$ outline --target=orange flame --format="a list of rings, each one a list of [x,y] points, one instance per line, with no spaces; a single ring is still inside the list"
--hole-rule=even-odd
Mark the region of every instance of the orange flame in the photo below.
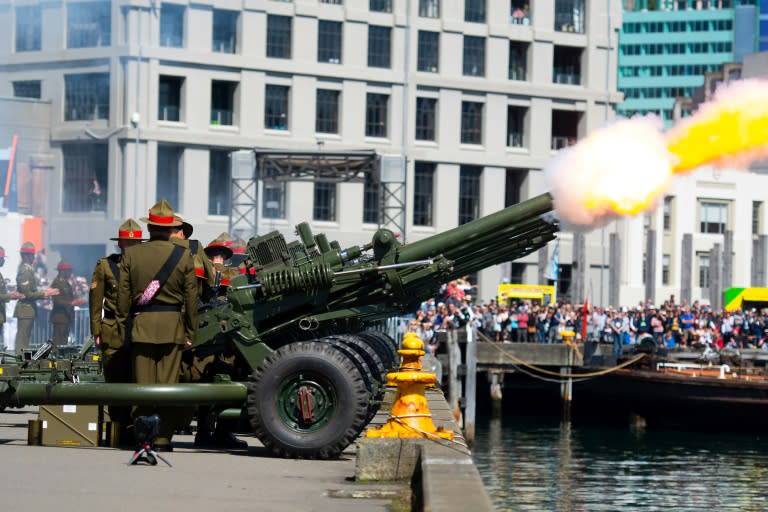
[[[680,122],[665,134],[661,131],[661,123],[654,115],[619,120],[594,132],[574,146],[560,151],[544,169],[554,200],[555,209],[566,228],[597,227],[623,215],[635,215],[652,208],[670,186],[673,174],[691,171],[704,164],[745,167],[754,160],[768,156],[768,80],[744,80],[719,88],[712,101],[702,105],[696,113]]]

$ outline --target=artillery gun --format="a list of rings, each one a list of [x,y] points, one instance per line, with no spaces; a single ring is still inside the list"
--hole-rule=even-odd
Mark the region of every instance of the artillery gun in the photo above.
[[[175,406],[208,405],[233,408],[246,416],[257,437],[276,454],[287,457],[336,458],[362,431],[379,407],[387,372],[398,365],[395,341],[374,328],[389,317],[414,311],[422,301],[435,296],[442,283],[529,254],[553,239],[558,228],[551,214],[552,198],[547,193],[444,232],[410,244],[401,244],[392,230],[378,229],[368,244],[344,249],[321,234],[314,235],[307,223],[297,225],[298,240],[289,242],[277,231],[249,239],[243,275],[233,278],[224,298],[214,299],[199,311],[196,341],[190,353],[199,359],[212,361],[206,369],[206,382],[169,385],[115,384],[67,381],[56,372],[43,382],[38,373],[28,375],[16,364],[0,364],[0,407],[41,404],[164,405]]]

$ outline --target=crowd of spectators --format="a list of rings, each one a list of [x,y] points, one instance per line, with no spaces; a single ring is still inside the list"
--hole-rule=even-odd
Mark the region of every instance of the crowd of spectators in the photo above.
[[[619,354],[625,345],[633,345],[652,338],[656,345],[677,350],[709,348],[713,350],[752,348],[768,349],[768,310],[718,311],[697,302],[690,304],[676,302],[674,296],[658,305],[642,302],[633,307],[596,307],[591,305],[563,303],[542,304],[529,300],[511,301],[507,304],[500,304],[495,299],[482,303],[474,302],[471,292],[473,288],[466,279],[450,282],[442,288],[439,297],[422,302],[411,322],[410,329],[418,332],[428,347],[435,351],[437,338],[435,332],[444,331],[450,336],[461,328],[476,328],[482,339],[505,343],[518,342],[556,343],[562,341],[564,332],[572,333],[577,342],[589,341],[612,344],[614,353]]]

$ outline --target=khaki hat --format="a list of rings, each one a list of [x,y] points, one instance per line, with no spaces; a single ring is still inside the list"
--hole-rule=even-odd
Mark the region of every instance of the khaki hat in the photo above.
[[[118,236],[109,239],[113,241],[124,240],[145,240],[142,236],[142,227],[133,219],[129,217],[118,229]]]
[[[209,258],[217,252],[223,253],[226,259],[232,258],[233,253],[233,249],[227,246],[224,240],[219,239],[215,239],[206,246],[204,250],[206,254]]]
[[[146,224],[162,227],[177,227],[181,226],[183,222],[179,217],[175,216],[175,213],[173,209],[166,200],[162,199],[148,210],[148,217],[143,217],[139,219]]]
[[[174,217],[176,221],[181,221],[182,230],[185,239],[189,240],[192,235],[194,230],[193,226],[189,223],[185,221],[180,216],[176,215]]]
[[[217,240],[221,242],[226,246],[231,248],[233,244],[233,240],[231,236],[228,232],[223,232],[217,236],[216,239]]]
[[[239,237],[232,242],[232,249],[235,254],[245,254],[247,245],[245,241]]]
[[[36,253],[36,249],[33,243],[31,242],[26,242],[21,246],[20,251],[20,253],[25,254],[34,254]]]

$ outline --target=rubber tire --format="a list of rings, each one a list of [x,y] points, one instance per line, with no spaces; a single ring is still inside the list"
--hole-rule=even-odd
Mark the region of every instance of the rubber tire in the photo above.
[[[248,386],[247,405],[248,415],[255,434],[265,446],[278,456],[290,458],[323,459],[337,458],[355,439],[367,423],[369,396],[360,372],[348,357],[328,343],[311,341],[291,343],[280,348],[265,359],[253,373]],[[336,399],[336,407],[329,422],[316,431],[298,430],[285,422],[280,416],[278,403],[280,386],[298,375],[306,372],[322,376],[331,387]]]
[[[369,394],[369,401],[367,418],[367,422],[371,421],[378,411],[383,400],[386,375],[382,376],[382,372],[377,363],[380,360],[373,350],[357,337],[350,335],[337,335],[325,337],[321,340],[329,343],[341,351],[350,358],[363,375],[365,384]]]
[[[387,371],[392,371],[398,369],[400,365],[400,358],[397,352],[397,345],[394,340],[387,335],[377,331],[361,331],[355,334],[366,342],[378,353],[382,360]]]

